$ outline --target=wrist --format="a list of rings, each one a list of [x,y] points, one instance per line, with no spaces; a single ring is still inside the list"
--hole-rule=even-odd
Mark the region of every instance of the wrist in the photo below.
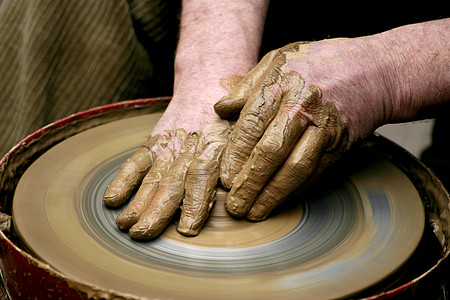
[[[378,64],[379,74],[382,74],[383,80],[388,92],[384,99],[385,106],[389,113],[385,123],[405,122],[432,116],[430,112],[450,98],[450,84],[449,71],[448,48],[450,19],[447,19],[404,26],[369,37],[373,46],[378,48],[378,57],[374,61]]]
[[[184,0],[181,21],[180,37],[175,58],[175,72],[174,95],[193,94],[193,98],[208,93],[215,94],[218,98],[211,101],[216,101],[222,96],[226,94],[226,90],[220,87],[220,80],[231,75],[245,75],[257,64],[262,34],[268,2],[267,0],[253,1],[236,1]]]

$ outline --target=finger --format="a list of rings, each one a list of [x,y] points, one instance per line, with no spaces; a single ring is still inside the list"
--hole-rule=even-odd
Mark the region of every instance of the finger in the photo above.
[[[292,75],[289,81],[293,83],[288,92],[284,93],[283,104],[277,115],[266,130],[263,136],[253,150],[251,155],[234,182],[233,186],[228,195],[225,205],[227,210],[232,216],[239,217],[243,217],[251,207],[266,183],[286,159],[302,133],[307,127],[309,122],[308,118],[304,116],[304,111],[300,103],[302,80],[299,75]],[[301,100],[314,98],[314,101],[319,101],[321,93],[312,87],[307,87],[305,94]],[[300,89],[296,88],[300,85]]]
[[[193,160],[198,142],[199,135],[196,133],[187,134],[184,130],[180,129],[175,131],[172,146],[175,160],[171,165],[168,171],[160,181],[156,192],[153,197],[149,202],[137,223],[130,228],[129,234],[133,239],[146,240],[157,237],[164,229],[168,224],[179,207],[184,195],[184,189],[186,174],[190,164]]]
[[[156,193],[159,183],[163,177],[168,171],[169,167],[171,163],[171,159],[167,159],[165,160],[159,159],[150,170],[143,180],[134,198],[128,205],[124,210],[124,211],[120,213],[116,219],[116,222],[120,229],[123,230],[128,229],[136,223],[137,223],[142,214],[147,208],[150,202],[153,198]]]
[[[201,155],[196,158],[190,166],[186,177],[185,190],[185,197],[183,201],[180,221],[177,228],[178,232],[186,236],[194,236],[198,235],[208,217],[215,200],[216,188],[219,176],[219,161],[224,148],[227,142],[223,140],[219,140],[210,143],[202,153]]]
[[[316,180],[323,172],[327,168],[339,159],[342,153],[350,148],[348,131],[347,127],[341,123],[338,113],[334,105],[328,103],[322,106],[322,115],[319,119],[320,124],[309,126],[281,168],[265,187],[247,215],[247,219],[254,221],[259,221],[263,220],[281,203],[291,194],[295,191],[299,191],[303,190]],[[328,118],[323,116],[328,114]]]
[[[222,98],[214,105],[214,109],[217,114],[221,117],[227,119],[236,116],[242,109],[247,101],[251,92],[253,88],[263,77],[270,64],[273,59],[275,52],[271,52],[264,56],[260,63],[247,74],[244,78],[239,81],[228,95]]]
[[[300,192],[310,186],[323,172],[337,161],[338,161],[342,154],[350,148],[350,144],[348,142],[349,137],[347,128],[343,126],[335,128],[337,132],[334,137],[334,142],[330,142],[330,145],[326,147],[325,151],[320,158],[318,163],[314,171],[305,182],[301,183],[301,187],[294,190]]]
[[[116,207],[124,203],[130,196],[134,190],[141,182],[153,163],[154,157],[150,149],[155,140],[154,138],[150,138],[145,145],[140,148],[129,158],[122,165],[118,173],[108,187],[103,199],[106,205],[112,207]]]
[[[148,145],[152,154],[157,157],[152,167],[142,181],[138,191],[133,199],[124,210],[116,219],[116,222],[120,229],[124,230],[129,228],[136,223],[151,200],[155,193],[161,178],[168,170],[174,159],[173,147],[172,143],[173,135],[169,133],[166,135],[157,135],[150,139],[152,144]]]
[[[300,91],[303,87],[304,82],[299,75],[287,77],[281,77],[279,69],[273,68],[267,76],[261,87],[248,101],[241,113],[230,136],[229,143],[224,152],[220,167],[220,176],[222,184],[227,188],[231,187],[236,177],[248,159],[252,151],[261,138],[267,128],[272,121],[279,109],[282,101],[281,100],[284,96],[284,91],[290,91],[292,86],[295,91]]]
[[[294,148],[286,161],[265,187],[247,215],[247,219],[254,221],[259,221],[263,220],[282,202],[301,185],[305,183],[315,172],[317,166],[321,158],[328,141],[326,137],[325,129],[314,126],[309,126],[302,136],[297,144]]]
[[[193,159],[193,155],[185,155],[175,160],[168,173],[163,177],[153,198],[137,223],[129,229],[129,234],[133,239],[144,240],[152,239],[158,236],[166,227],[179,207],[184,195],[184,185],[186,173],[189,166]]]

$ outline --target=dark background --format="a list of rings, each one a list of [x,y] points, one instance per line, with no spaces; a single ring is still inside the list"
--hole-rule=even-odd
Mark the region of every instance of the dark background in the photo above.
[[[302,1],[272,0],[269,7],[263,39],[261,54],[265,54],[269,51],[283,46],[290,42],[301,41],[312,41],[340,37],[355,37],[379,33],[399,26],[449,17],[449,9],[444,7],[445,1],[410,1],[402,3],[402,1],[360,1],[352,3],[344,3],[344,1]]]

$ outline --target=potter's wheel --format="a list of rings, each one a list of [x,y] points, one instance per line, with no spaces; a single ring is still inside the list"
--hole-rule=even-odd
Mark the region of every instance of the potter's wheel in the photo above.
[[[372,153],[364,154],[363,159],[349,160],[349,169],[345,175],[324,179],[313,189],[315,193],[306,195],[265,222],[255,223],[233,220],[223,209],[223,193],[219,193],[218,200],[206,227],[198,237],[189,238],[179,235],[173,225],[157,240],[144,243],[133,241],[116,227],[114,220],[119,211],[106,208],[102,202],[103,194],[122,162],[143,142],[161,114],[151,114],[112,122],[80,133],[56,145],[34,162],[21,178],[16,190],[13,203],[14,224],[25,246],[35,255],[66,275],[79,281],[95,285],[102,289],[148,298],[224,298],[261,299],[265,298],[326,299],[348,296],[375,284],[392,274],[408,260],[422,237],[425,219],[421,200],[413,185],[406,176],[389,161]]]

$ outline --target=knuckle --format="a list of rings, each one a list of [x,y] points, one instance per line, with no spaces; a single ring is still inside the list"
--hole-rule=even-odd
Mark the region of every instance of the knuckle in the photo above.
[[[315,165],[314,159],[312,157],[308,156],[302,156],[301,158],[291,159],[293,160],[288,160],[285,165],[285,169],[286,173],[290,178],[305,179],[311,174],[313,173]]]
[[[281,49],[270,50],[267,54],[265,54],[262,60],[265,61],[269,62],[273,61],[276,57],[280,55]]]
[[[230,146],[233,150],[246,153],[250,153],[251,150],[254,146],[259,140],[261,136],[264,129],[264,123],[261,118],[253,114],[247,114],[240,119],[233,132],[230,138]]]
[[[283,147],[282,141],[280,144],[280,141],[276,139],[265,139],[256,145],[253,151],[253,155],[257,155],[264,159],[268,164],[272,164],[277,163],[279,162],[281,157],[283,157],[282,152],[283,152],[282,145]]]
[[[244,115],[240,118],[237,126],[238,126],[240,130],[246,134],[251,135],[259,136],[260,134],[257,133],[261,132],[265,127],[265,118],[260,114],[256,112],[251,112]]]

